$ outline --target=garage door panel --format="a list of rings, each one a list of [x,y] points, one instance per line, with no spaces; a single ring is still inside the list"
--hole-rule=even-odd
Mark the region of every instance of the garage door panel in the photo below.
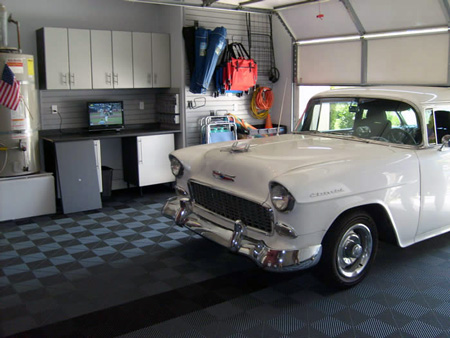
[[[429,85],[448,85],[449,43],[449,34],[439,34],[435,35],[429,35],[368,40],[367,81],[370,84],[406,84]]]
[[[354,41],[352,42],[319,44],[309,45],[301,45],[299,48],[299,69],[298,84],[359,84],[361,81],[361,51],[362,45],[360,41]]]

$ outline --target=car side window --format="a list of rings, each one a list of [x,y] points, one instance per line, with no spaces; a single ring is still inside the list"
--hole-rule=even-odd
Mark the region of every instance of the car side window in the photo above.
[[[445,135],[449,135],[450,133],[450,110],[436,110],[434,113],[435,122],[436,140],[437,144],[441,144],[442,143],[442,139]]]
[[[425,119],[427,123],[427,134],[428,144],[431,145],[435,145],[436,143],[436,138],[435,121],[433,111],[432,109],[428,109],[426,110],[425,111]]]

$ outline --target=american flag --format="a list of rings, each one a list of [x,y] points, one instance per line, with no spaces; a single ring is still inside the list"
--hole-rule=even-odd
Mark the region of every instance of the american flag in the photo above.
[[[3,70],[2,77],[0,83],[0,103],[8,108],[16,111],[20,101],[20,83],[16,79],[13,72],[6,63]]]

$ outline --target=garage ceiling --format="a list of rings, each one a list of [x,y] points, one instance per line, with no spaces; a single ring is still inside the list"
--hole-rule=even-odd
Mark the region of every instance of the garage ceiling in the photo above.
[[[404,30],[440,27],[448,27],[450,23],[450,0],[317,0],[185,0],[128,0],[126,1],[181,6],[263,13],[278,13],[290,31],[295,40],[300,40],[371,33],[388,32]]]

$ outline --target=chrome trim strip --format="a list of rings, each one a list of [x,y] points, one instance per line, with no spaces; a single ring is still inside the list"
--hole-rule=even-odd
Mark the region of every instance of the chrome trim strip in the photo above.
[[[167,201],[162,209],[162,214],[170,219],[174,219],[177,225],[185,227],[206,238],[229,249],[233,252],[241,254],[250,258],[258,265],[266,270],[279,272],[305,269],[316,265],[320,258],[322,253],[322,247],[320,244],[296,250],[291,250],[275,249],[266,245],[265,242],[248,237],[247,232],[247,227],[240,221],[235,222],[234,230],[226,229],[217,224],[192,213],[192,202],[187,198],[172,197]]]

